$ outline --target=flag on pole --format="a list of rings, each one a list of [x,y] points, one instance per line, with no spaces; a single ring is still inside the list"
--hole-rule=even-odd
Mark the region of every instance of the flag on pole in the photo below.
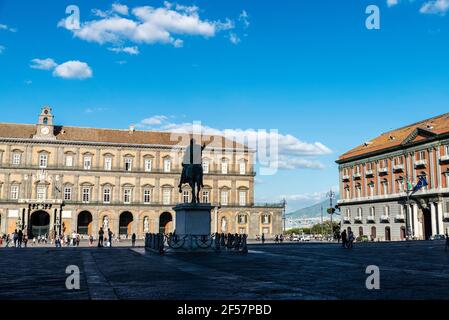
[[[413,189],[412,195],[413,194],[417,192],[424,187],[428,186],[428,184],[425,178],[426,177],[420,177],[418,182],[414,188]]]

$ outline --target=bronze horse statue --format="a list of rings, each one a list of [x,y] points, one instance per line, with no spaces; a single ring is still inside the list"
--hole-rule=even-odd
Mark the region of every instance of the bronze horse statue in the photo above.
[[[205,148],[205,144],[201,147],[195,144],[195,140],[191,139],[190,144],[186,151],[186,156],[184,159],[182,166],[183,168],[179,186],[179,192],[182,193],[182,186],[187,183],[191,187],[192,193],[192,204],[200,203],[200,190],[204,187],[203,182],[203,169],[201,161],[202,157],[202,152]],[[197,153],[194,158],[195,149]]]

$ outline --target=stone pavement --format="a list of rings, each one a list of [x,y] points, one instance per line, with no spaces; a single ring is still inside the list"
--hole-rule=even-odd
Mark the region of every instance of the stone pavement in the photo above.
[[[170,254],[163,256],[148,253],[142,248],[56,248],[0,249],[0,300],[11,299],[52,300],[119,299],[230,300],[250,299],[291,300],[378,299],[449,299],[449,252],[444,252],[444,242],[415,242],[411,243],[371,243],[358,245],[352,250],[345,250],[334,244],[315,244],[309,243],[274,245],[250,245],[250,254],[220,253]],[[81,272],[81,288],[77,291],[68,291],[65,286],[66,277],[65,270],[68,265],[77,265]],[[365,288],[366,268],[370,265],[377,265],[380,269],[380,291],[370,291]]]

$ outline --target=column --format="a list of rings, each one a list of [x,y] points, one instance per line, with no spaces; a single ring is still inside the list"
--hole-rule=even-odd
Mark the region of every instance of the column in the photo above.
[[[436,155],[437,177],[438,190],[442,188],[442,177],[440,161],[440,146],[437,147]]]
[[[421,234],[418,222],[418,206],[419,205],[415,204],[413,206],[413,233],[414,237],[418,238],[422,235],[419,234]]]
[[[444,215],[442,202],[440,200],[437,205],[438,223],[438,234],[444,234],[444,224],[443,219],[444,219],[443,215]]]
[[[214,209],[214,220],[215,218],[214,223],[215,221],[214,225],[215,227],[213,232],[216,233],[218,233],[219,228],[218,227],[219,223],[218,225],[218,209],[216,206]]]
[[[430,204],[431,212],[431,225],[432,229],[431,231],[431,235],[433,235],[437,234],[437,223],[436,210],[435,203],[431,202]]]
[[[434,148],[432,148],[429,150],[430,172],[430,189],[434,189],[436,187],[435,182],[435,170],[434,153]]]
[[[411,205],[407,205],[407,218],[408,224],[410,228],[410,235],[413,236],[414,232],[412,216],[412,211],[413,209]]]

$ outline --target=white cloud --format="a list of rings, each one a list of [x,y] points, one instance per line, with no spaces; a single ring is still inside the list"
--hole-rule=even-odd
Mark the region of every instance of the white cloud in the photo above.
[[[84,79],[91,78],[93,73],[91,69],[87,63],[79,61],[68,61],[59,65],[55,68],[53,72],[53,76],[62,78],[67,79],[77,79],[81,80]]]
[[[0,45],[0,54],[2,54],[5,50],[6,48],[4,46]]]
[[[52,58],[48,58],[46,59],[35,59],[31,60],[30,68],[42,70],[53,70],[53,76],[62,78],[67,79],[80,79],[78,80],[86,79],[92,77],[92,70],[87,63],[79,61],[68,61],[58,65]]]
[[[432,0],[434,1],[429,1],[423,4],[421,8],[420,7],[420,12],[424,14],[432,14],[445,15],[449,9],[449,0]]]
[[[231,43],[235,44],[236,45],[241,41],[239,37],[234,33],[230,33],[229,38]]]
[[[200,128],[202,134],[207,135],[216,135],[225,136],[239,142],[243,142],[251,146],[256,146],[260,147],[260,140],[267,141],[274,139],[278,145],[278,168],[287,170],[302,169],[323,169],[324,165],[314,158],[317,157],[331,154],[333,152],[326,146],[319,142],[311,143],[302,141],[290,134],[282,134],[275,132],[258,131],[251,129],[230,129],[222,130],[201,125]],[[159,115],[142,120],[137,126],[141,128],[180,133],[189,133],[193,131],[194,125],[191,123],[178,123],[170,122],[168,116]]]
[[[57,65],[57,64],[53,59],[49,58],[45,59],[35,59],[31,60],[32,64],[29,66],[34,69],[45,70],[49,70],[54,69]]]
[[[116,47],[108,48],[108,50],[118,53],[126,53],[132,55],[138,55],[140,52],[138,47],[136,46],[132,46],[134,47]]]
[[[387,3],[388,7],[396,6],[398,4],[398,0],[387,0]]]
[[[113,4],[112,5],[112,10],[117,13],[123,15],[128,15],[129,13],[129,9],[126,5],[118,4],[120,3],[115,3]]]
[[[239,21],[243,23],[244,27],[247,28],[250,26],[249,17],[248,13],[244,10],[243,10],[240,15],[239,17]],[[387,0],[390,1],[398,1],[396,0]]]
[[[9,26],[4,24],[0,24],[0,30],[4,30],[9,31],[14,33],[17,32],[17,29],[10,27]]]
[[[170,44],[176,47],[182,46],[183,40],[178,38],[181,36],[200,36],[206,38],[214,37],[217,32],[234,28],[234,23],[229,19],[223,21],[212,21],[201,19],[199,15],[199,8],[195,6],[190,6],[174,5],[166,1],[163,7],[158,8],[149,6],[144,6],[136,7],[131,10],[132,17],[124,17],[115,13],[123,15],[129,11],[127,7],[116,4],[113,9],[105,12],[100,10],[95,10],[94,14],[101,19],[83,22],[78,30],[71,30],[74,36],[85,41],[94,42],[102,45],[107,43],[121,46],[126,43],[145,44],[154,44],[159,43],[166,44]],[[58,27],[65,27],[65,19],[58,23]]]
[[[106,108],[99,107],[101,108],[89,108],[85,109],[85,111],[83,112],[88,113],[94,113],[103,112],[109,110]]]

